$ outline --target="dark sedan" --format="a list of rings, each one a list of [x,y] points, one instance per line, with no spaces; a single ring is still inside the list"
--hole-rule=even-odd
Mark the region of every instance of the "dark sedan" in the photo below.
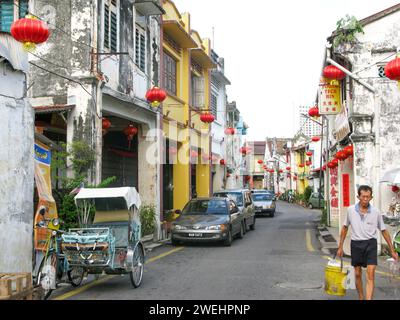
[[[173,222],[172,226],[171,241],[175,245],[181,242],[223,242],[226,246],[230,246],[235,235],[242,239],[244,232],[243,219],[235,202],[226,198],[200,198],[189,201],[181,212],[178,209],[177,213],[181,215]]]

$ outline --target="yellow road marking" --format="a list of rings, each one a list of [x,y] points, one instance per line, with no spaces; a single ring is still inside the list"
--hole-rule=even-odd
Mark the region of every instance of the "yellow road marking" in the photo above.
[[[74,290],[59,296],[50,300],[64,300],[76,295],[89,289],[97,285],[105,282],[117,276],[115,275],[109,275],[85,285]],[[147,260],[145,263],[146,264],[150,263],[165,257],[173,253],[180,251],[184,249],[184,247],[180,247],[173,249],[164,253]]]
[[[307,229],[306,232],[306,242],[307,250],[310,252],[315,252],[315,250],[313,246],[312,245],[311,238],[311,234],[309,229]]]
[[[400,280],[400,277],[398,276],[393,276],[392,274],[385,272],[377,270],[375,272],[378,274],[380,274],[387,277],[391,277],[397,280]],[[351,264],[347,262],[343,261],[343,265],[348,266],[352,265]],[[322,257],[327,260],[331,259],[331,257],[325,256]]]

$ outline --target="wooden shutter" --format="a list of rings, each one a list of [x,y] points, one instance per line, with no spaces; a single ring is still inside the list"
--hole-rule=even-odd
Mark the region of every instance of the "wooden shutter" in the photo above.
[[[0,0],[0,31],[5,32],[10,32],[10,29],[12,24],[14,20],[14,7],[13,0]]]

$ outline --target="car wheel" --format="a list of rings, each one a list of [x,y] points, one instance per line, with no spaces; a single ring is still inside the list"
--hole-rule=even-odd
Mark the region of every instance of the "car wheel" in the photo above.
[[[310,202],[308,206],[310,208],[308,209],[313,209],[313,206]]]
[[[242,239],[244,235],[244,227],[245,223],[244,221],[241,225],[240,231],[237,236],[239,239]]]
[[[227,236],[227,239],[223,242],[225,246],[231,246],[232,242],[232,234],[230,229]]]
[[[255,230],[256,217],[254,215],[253,219],[253,223],[254,224],[250,225],[250,230]]]

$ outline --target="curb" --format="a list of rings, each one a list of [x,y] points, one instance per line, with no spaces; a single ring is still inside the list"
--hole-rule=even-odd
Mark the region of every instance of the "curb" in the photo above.
[[[332,234],[329,231],[329,230],[322,226],[318,226],[317,229],[317,237],[321,244],[321,251],[328,255],[335,255],[338,248],[338,244],[336,240],[334,241],[327,241],[323,238],[326,237],[334,238]],[[351,256],[345,253],[344,253],[343,257],[346,258],[351,258]]]

